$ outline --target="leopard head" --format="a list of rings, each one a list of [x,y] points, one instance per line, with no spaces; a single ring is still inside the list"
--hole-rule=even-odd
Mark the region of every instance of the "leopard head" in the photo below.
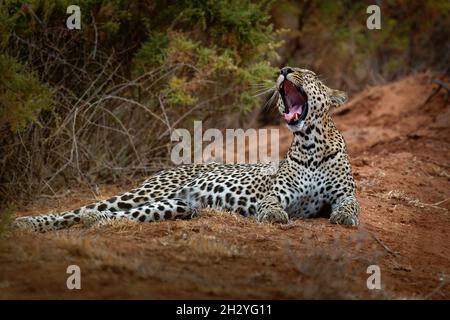
[[[276,84],[276,91],[274,94],[278,96],[277,103],[278,110],[283,117],[291,131],[295,132],[304,130],[310,125],[316,122],[327,114],[331,107],[336,107],[342,105],[347,100],[347,96],[345,92],[328,88],[316,75],[315,73],[309,70],[299,68],[283,67],[280,71]]]

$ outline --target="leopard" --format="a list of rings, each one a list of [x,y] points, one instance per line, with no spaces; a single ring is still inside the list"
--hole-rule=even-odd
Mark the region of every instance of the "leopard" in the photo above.
[[[277,109],[293,136],[291,145],[284,159],[276,162],[242,163],[205,163],[185,164],[163,169],[149,177],[138,187],[113,197],[62,213],[19,217],[14,220],[14,227],[40,232],[62,229],[78,224],[87,227],[104,222],[121,219],[125,219],[137,222],[151,222],[180,219],[189,219],[199,215],[200,209],[209,208],[237,213],[246,217],[253,216],[256,223],[261,222],[285,224],[293,220],[320,217],[328,219],[331,223],[342,225],[359,226],[360,207],[356,195],[356,186],[352,171],[344,138],[333,122],[331,109],[345,104],[348,95],[343,91],[332,89],[325,85],[312,70],[286,66],[281,68],[269,95],[268,103]]]

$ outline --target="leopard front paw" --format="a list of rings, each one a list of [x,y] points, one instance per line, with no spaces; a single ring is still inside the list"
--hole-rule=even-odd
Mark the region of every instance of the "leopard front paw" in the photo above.
[[[343,225],[352,225],[354,226],[359,225],[359,219],[357,215],[342,208],[335,210],[330,216],[330,222],[333,223]]]
[[[353,226],[359,225],[359,219],[360,207],[358,202],[355,196],[349,196],[349,197],[342,199],[336,209],[331,213],[330,218],[330,222],[332,223],[344,225],[355,225]]]
[[[264,221],[276,223],[281,223],[286,224],[289,220],[288,214],[282,209],[276,208],[269,208],[267,209],[261,210],[261,211],[257,216],[257,220],[260,222],[264,222]]]

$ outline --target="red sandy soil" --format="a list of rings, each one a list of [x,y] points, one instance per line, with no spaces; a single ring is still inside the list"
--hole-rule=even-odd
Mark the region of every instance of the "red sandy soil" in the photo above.
[[[432,75],[420,74],[387,85],[370,88],[353,97],[348,104],[334,111],[335,122],[345,136],[358,188],[358,197],[362,207],[361,224],[358,228],[333,225],[325,219],[297,220],[285,225],[260,224],[234,214],[206,210],[195,219],[143,224],[117,222],[107,226],[85,229],[78,227],[45,234],[6,232],[0,239],[0,298],[108,299],[125,298],[161,299],[166,298],[200,299],[237,298],[264,299],[334,298],[341,299],[450,299],[450,106],[443,90],[424,103],[438,85],[431,83]],[[96,199],[109,197],[128,187],[102,187],[97,197],[88,192],[74,191],[59,198],[42,198],[22,208],[18,215],[37,214],[75,208]],[[81,267],[81,290],[68,290],[66,286],[66,268],[73,263]],[[380,265],[382,290],[369,290],[366,285],[368,265]],[[282,152],[289,146],[291,135],[281,126]]]

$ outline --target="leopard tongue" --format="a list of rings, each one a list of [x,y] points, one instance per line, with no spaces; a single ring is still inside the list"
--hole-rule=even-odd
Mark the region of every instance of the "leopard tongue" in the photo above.
[[[303,106],[301,105],[295,105],[289,108],[289,112],[284,114],[284,118],[288,123],[296,120],[299,118],[303,110]]]

